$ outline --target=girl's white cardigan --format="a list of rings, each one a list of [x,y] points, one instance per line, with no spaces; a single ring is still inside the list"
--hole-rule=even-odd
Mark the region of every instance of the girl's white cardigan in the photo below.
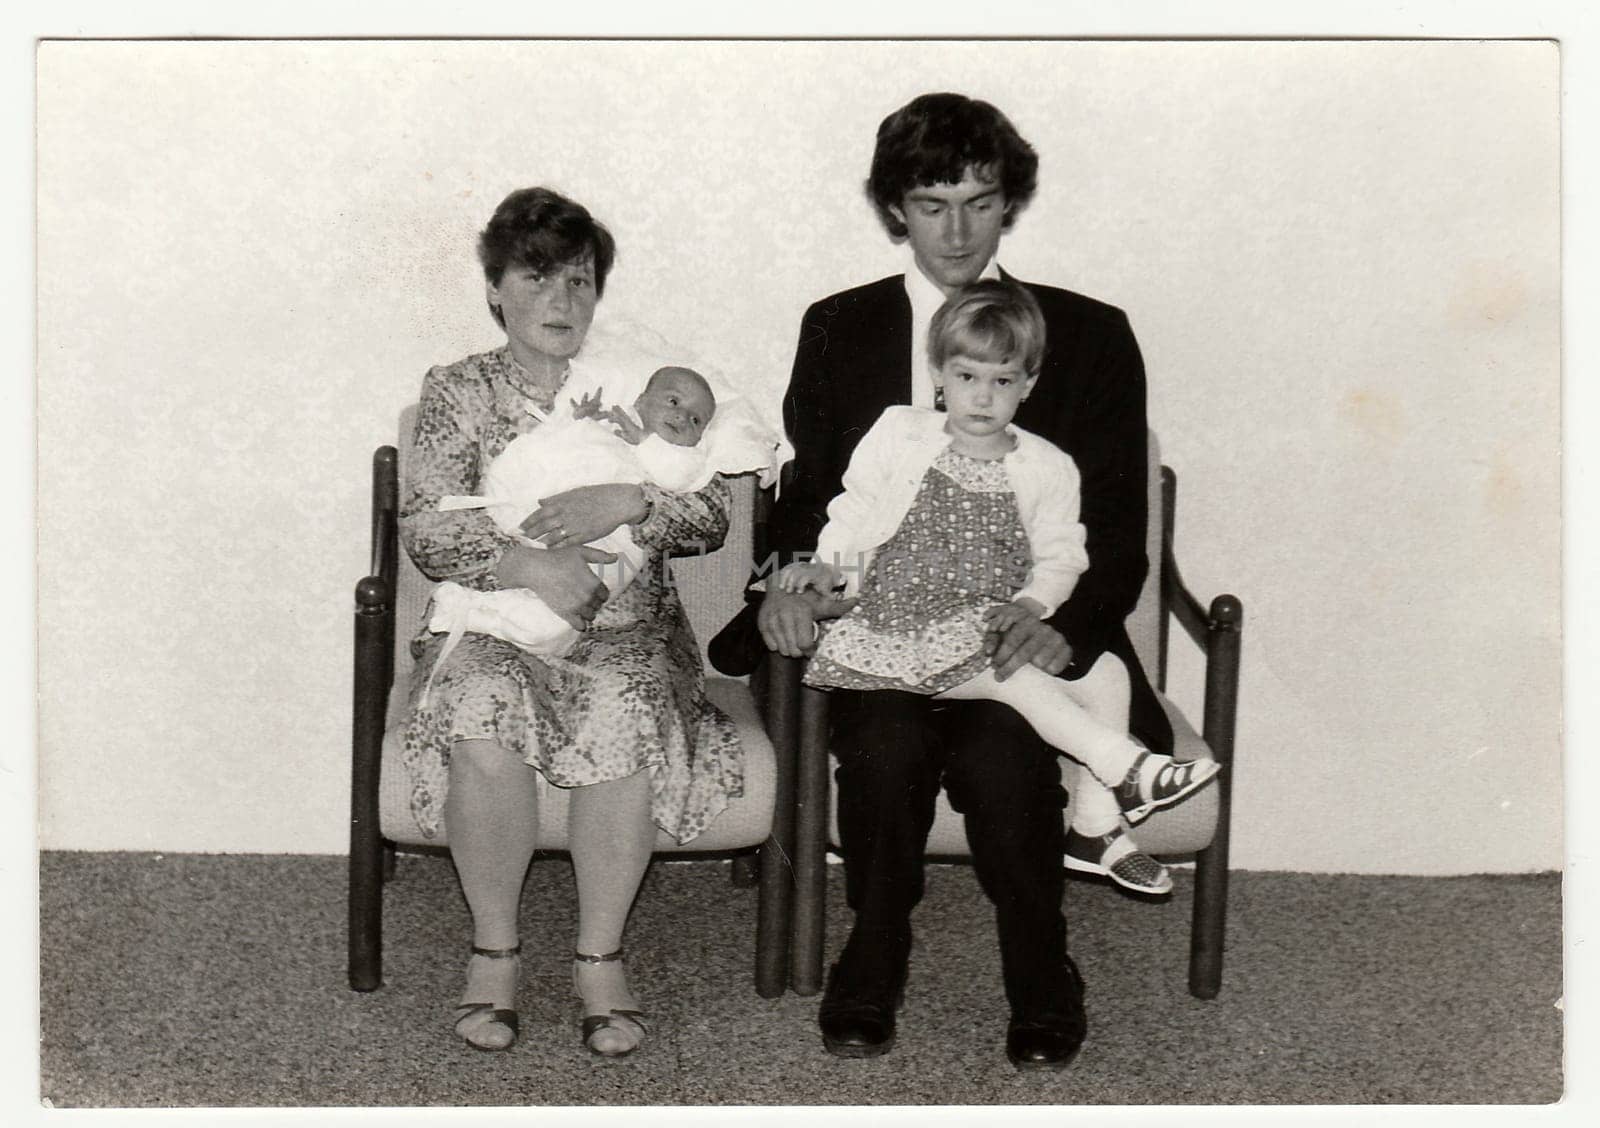
[[[922,408],[898,405],[887,408],[857,446],[842,480],[843,490],[829,505],[816,550],[817,559],[840,568],[846,581],[845,596],[856,595],[872,553],[891,538],[908,512],[929,465],[952,440],[945,430],[946,414]],[[1017,596],[1037,600],[1047,618],[1068,598],[1079,576],[1088,566],[1085,529],[1079,521],[1079,474],[1071,457],[1046,439],[1012,425],[1007,429],[1016,439],[1016,449],[1003,460],[1034,559],[1027,583]]]

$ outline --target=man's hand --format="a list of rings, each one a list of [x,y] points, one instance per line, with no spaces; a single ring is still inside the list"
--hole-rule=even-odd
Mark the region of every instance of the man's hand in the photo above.
[[[857,600],[822,596],[815,592],[791,593],[780,591],[768,591],[764,597],[758,613],[757,625],[768,649],[785,656],[798,658],[813,653],[818,635],[817,620],[838,617],[854,606]]]
[[[787,657],[800,657],[813,651],[818,634],[816,608],[819,597],[813,592],[795,593],[780,591],[768,591],[759,609],[757,623],[764,642],[770,650]]]
[[[1072,649],[1060,633],[1034,615],[1006,615],[1013,620],[1008,626],[998,628],[992,618],[983,649],[990,655],[997,682],[1004,681],[1025,665],[1030,664],[1053,676],[1065,670],[1072,657]],[[995,618],[1017,604],[1013,604],[994,612]]]

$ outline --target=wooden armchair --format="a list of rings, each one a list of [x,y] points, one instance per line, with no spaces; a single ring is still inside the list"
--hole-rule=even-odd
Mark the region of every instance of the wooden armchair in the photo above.
[[[348,908],[348,972],[351,988],[365,992],[381,986],[382,902],[397,848],[448,846],[446,833],[424,840],[412,817],[398,737],[412,665],[409,646],[433,587],[399,548],[397,534],[398,481],[405,471],[395,446],[383,446],[373,456],[371,573],[355,585],[353,727]],[[798,682],[788,682],[789,696],[781,700],[766,691],[764,670],[749,683],[719,676],[707,677],[706,694],[736,721],[746,753],[745,789],[702,835],[684,846],[658,831],[657,854],[733,855],[736,885],[759,884],[755,979],[758,993],[771,999],[785,990],[793,883],[791,869]],[[753,546],[764,544],[765,516],[771,497],[756,489],[753,474],[733,479],[734,511],[725,546],[714,553],[672,560],[673,578],[702,647],[741,606]],[[561,852],[566,848],[567,794],[562,788],[542,785],[539,817],[540,851]],[[401,450],[416,418],[414,405],[401,415]]]
[[[1225,767],[1217,781],[1184,803],[1157,812],[1138,825],[1137,839],[1148,853],[1171,860],[1194,859],[1196,870],[1190,949],[1189,990],[1196,998],[1214,998],[1220,989],[1225,927],[1234,739],[1243,609],[1233,595],[1218,595],[1206,610],[1184,585],[1173,552],[1175,474],[1161,463],[1154,434],[1149,437],[1150,516],[1147,551],[1151,566],[1139,603],[1127,625],[1135,649],[1160,691],[1165,690],[1170,621],[1175,618],[1205,654],[1203,732],[1198,734],[1163,692],[1160,697],[1173,726],[1178,759],[1190,759],[1208,749]],[[799,760],[795,822],[795,901],[793,914],[792,987],[800,995],[816,994],[822,984],[826,850],[837,841],[836,810],[832,797],[826,692],[801,687]],[[963,824],[941,792],[926,855],[946,860],[970,857]],[[770,657],[773,684],[797,685],[804,660]],[[1070,785],[1073,766],[1063,759],[1064,782]]]

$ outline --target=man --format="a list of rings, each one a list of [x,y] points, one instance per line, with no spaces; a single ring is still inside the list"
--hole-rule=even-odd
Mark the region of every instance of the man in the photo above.
[[[941,782],[965,822],[977,878],[995,906],[1009,1016],[1005,1052],[1018,1069],[1062,1069],[1077,1051],[1086,1032],[1081,977],[1067,953],[1063,898],[1064,800],[1057,754],[1009,707],[983,702],[946,702],[908,693],[833,691],[830,742],[837,759],[839,833],[854,928],[830,976],[818,1017],[828,1050],[843,1057],[871,1057],[890,1048],[911,946],[910,916],[922,893],[923,854]],[[886,406],[935,404],[925,347],[929,320],[948,293],[981,277],[1001,277],[995,258],[999,244],[1035,191],[1037,157],[1003,114],[987,103],[948,93],[921,96],[883,120],[866,189],[890,237],[909,243],[914,262],[906,272],[817,301],[804,318],[783,411],[797,458],[768,530],[781,563],[812,550],[856,444]],[[1171,731],[1123,630],[1146,575],[1146,421],[1143,360],[1123,312],[1064,290],[1025,283],[1046,314],[1047,350],[1038,383],[1015,422],[1066,449],[1079,468],[1090,565],[1067,602],[1049,621],[1023,621],[991,639],[994,670],[1002,680],[1027,663],[1068,678],[1080,677],[1108,650],[1126,664],[1132,684],[1130,731],[1153,751],[1171,752]],[[757,631],[767,649],[795,657],[813,649],[817,619],[839,614],[839,605],[814,594],[771,592],[735,620],[712,647],[714,659]]]

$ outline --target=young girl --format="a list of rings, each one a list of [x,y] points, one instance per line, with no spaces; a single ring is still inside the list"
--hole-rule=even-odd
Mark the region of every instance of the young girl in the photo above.
[[[1015,708],[1046,741],[1085,766],[1096,782],[1083,781],[1068,844],[1068,866],[1107,875],[1140,893],[1167,893],[1172,883],[1164,868],[1141,853],[1121,827],[1192,794],[1220,770],[1214,759],[1181,762],[1143,749],[1126,732],[1129,692],[1126,669],[1113,654],[1103,654],[1083,677],[1070,682],[1027,665],[1003,682],[995,677],[984,641],[1026,618],[1047,619],[1066,600],[1088,563],[1078,511],[1078,472],[1070,456],[1049,442],[1010,423],[1036,382],[1044,347],[1044,320],[1027,290],[1008,282],[982,281],[952,293],[930,323],[929,352],[944,412],[897,405],[888,408],[857,445],[818,541],[815,561],[783,568],[776,581],[783,591],[819,590],[860,597],[855,607],[825,629],[804,680],[820,688],[895,689],[946,698],[995,700]]]

